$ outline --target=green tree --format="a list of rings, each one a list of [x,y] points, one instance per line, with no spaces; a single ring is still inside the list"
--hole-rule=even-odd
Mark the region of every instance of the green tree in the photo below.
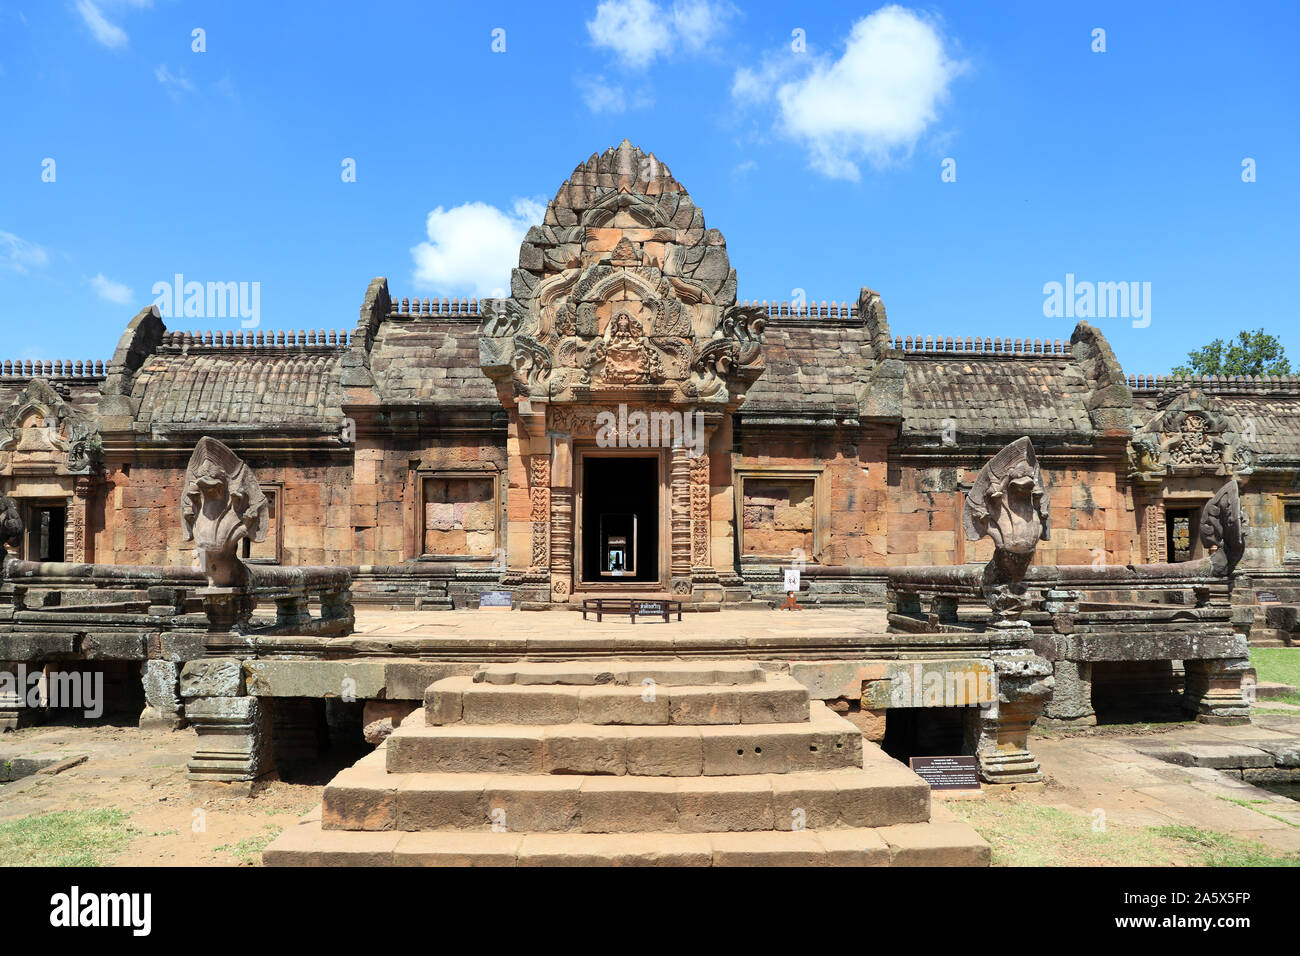
[[[1234,340],[1216,339],[1206,346],[1188,353],[1189,364],[1173,368],[1173,374],[1178,376],[1209,375],[1233,376],[1286,375],[1291,374],[1291,366],[1277,337],[1267,333],[1261,328],[1253,332],[1242,330]]]

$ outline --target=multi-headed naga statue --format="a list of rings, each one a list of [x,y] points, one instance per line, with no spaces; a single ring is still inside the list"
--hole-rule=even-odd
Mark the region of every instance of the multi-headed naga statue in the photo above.
[[[1241,506],[1237,480],[1230,480],[1220,488],[1203,509],[1199,529],[1200,539],[1210,557],[1214,573],[1222,575],[1231,574],[1244,554],[1246,518]]]
[[[196,553],[195,566],[203,570],[211,588],[230,588],[243,584],[246,569],[238,557],[239,543],[247,538],[257,543],[265,540],[268,528],[268,503],[251,470],[224,443],[204,436],[197,445],[188,465],[182,500],[183,540],[194,542]]]
[[[1006,446],[982,468],[966,498],[963,510],[963,526],[968,541],[976,541],[988,535],[995,544],[994,556],[985,569],[984,589],[986,597],[998,620],[1006,621],[1018,618],[1024,592],[1023,577],[1033,557],[1038,541],[1049,539],[1049,514],[1040,469],[1029,438],[1023,437]]]

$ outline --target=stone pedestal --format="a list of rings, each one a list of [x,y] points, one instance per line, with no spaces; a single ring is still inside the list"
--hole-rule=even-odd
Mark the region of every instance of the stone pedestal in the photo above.
[[[1254,678],[1254,671],[1247,658],[1230,659],[1184,660],[1185,679],[1184,706],[1198,722],[1224,725],[1245,724],[1250,722],[1251,701],[1248,692],[1250,683]]]
[[[978,758],[981,778],[988,783],[999,784],[1037,783],[1043,779],[1039,763],[1027,746],[1027,733],[1040,715],[1053,687],[1052,664],[1029,650],[994,651],[991,656],[997,677],[997,701],[980,709],[976,725],[975,751]],[[992,625],[997,628],[1027,626],[1008,623]]]
[[[246,589],[209,587],[195,590],[194,594],[203,600],[205,613],[208,620],[208,631],[205,641],[205,653],[209,656],[219,657],[242,651],[248,643],[242,632],[246,628],[255,605],[255,601]]]
[[[252,792],[255,782],[274,771],[272,743],[272,703],[270,699],[246,695],[242,661],[237,658],[205,658],[188,662],[181,668],[179,686],[186,717],[197,733],[195,751],[187,766],[187,775],[192,787],[218,786],[223,792],[245,795]]]

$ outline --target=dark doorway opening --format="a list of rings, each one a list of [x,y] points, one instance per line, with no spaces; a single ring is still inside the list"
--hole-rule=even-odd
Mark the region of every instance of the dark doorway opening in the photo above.
[[[1200,507],[1190,508],[1166,508],[1166,539],[1168,561],[1173,563],[1191,560],[1197,556],[1199,537],[1199,527]]]
[[[582,582],[588,583],[659,582],[659,490],[658,457],[601,457],[589,456],[582,460]]]
[[[912,757],[968,755],[966,747],[967,717],[978,712],[978,708],[960,707],[927,707],[909,708],[887,708],[885,735],[881,747],[890,756],[905,763]]]
[[[1091,699],[1098,725],[1123,724],[1142,722],[1175,722],[1187,719],[1183,709],[1183,676],[1174,670],[1172,661],[1122,661],[1092,662],[1091,667]]]
[[[46,562],[62,562],[66,560],[65,551],[66,508],[62,506],[39,504],[35,504],[29,510],[27,538],[27,560]]]

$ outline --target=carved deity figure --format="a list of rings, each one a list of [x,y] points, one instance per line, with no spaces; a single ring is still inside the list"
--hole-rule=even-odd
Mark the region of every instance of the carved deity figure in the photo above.
[[[1237,482],[1233,480],[1223,485],[1203,509],[1199,530],[1200,540],[1211,557],[1212,566],[1216,574],[1230,574],[1244,553],[1247,520],[1241,505]]]
[[[24,525],[19,507],[13,499],[7,496],[0,495],[0,573],[9,545],[20,547]]]
[[[229,588],[242,584],[246,571],[237,553],[241,541],[248,538],[257,543],[265,540],[268,527],[268,503],[251,470],[224,443],[204,436],[197,445],[188,465],[182,498],[183,540],[194,542],[196,554],[195,566],[203,570],[211,588]]]
[[[659,357],[647,342],[641,325],[626,312],[619,312],[611,320],[604,348],[604,382],[629,385],[643,384],[664,379]]]
[[[963,525],[967,540],[976,541],[987,535],[995,544],[994,556],[985,570],[985,594],[990,605],[1000,620],[1019,618],[1025,590],[1022,580],[1039,540],[1048,540],[1050,528],[1045,491],[1039,467],[1029,437],[1022,437],[1004,448],[981,469],[966,499],[963,509]]]

